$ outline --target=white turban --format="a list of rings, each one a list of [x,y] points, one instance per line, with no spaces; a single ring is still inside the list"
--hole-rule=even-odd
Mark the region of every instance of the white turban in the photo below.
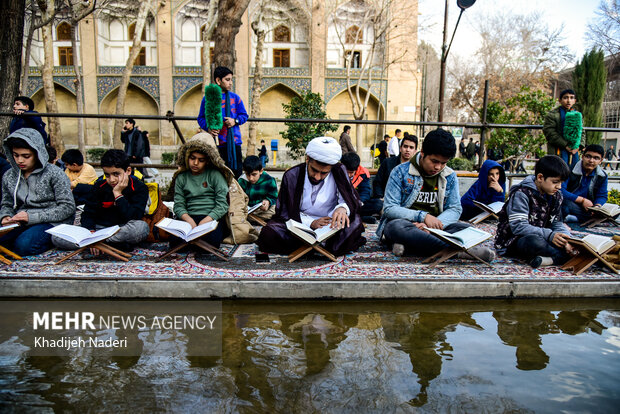
[[[318,137],[311,140],[306,149],[306,155],[319,162],[330,165],[334,165],[340,161],[342,154],[342,150],[340,145],[334,138],[328,137]]]

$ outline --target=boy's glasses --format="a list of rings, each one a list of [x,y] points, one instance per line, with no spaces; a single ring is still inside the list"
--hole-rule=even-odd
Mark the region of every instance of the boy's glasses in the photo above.
[[[584,157],[582,158],[586,159],[590,159],[595,161],[599,161],[603,159],[599,156],[595,156],[588,154],[582,156]]]

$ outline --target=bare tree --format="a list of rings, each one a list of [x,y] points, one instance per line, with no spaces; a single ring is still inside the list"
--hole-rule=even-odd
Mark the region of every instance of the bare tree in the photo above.
[[[13,100],[18,93],[19,89],[19,75],[21,66],[22,48],[22,43],[24,24],[23,18],[25,5],[23,0],[7,0],[2,2],[0,19],[0,23],[5,29],[0,32],[0,66],[2,69],[0,72],[0,89],[3,92],[0,98],[0,108],[4,111],[8,108],[12,108]],[[7,117],[0,117],[0,137],[5,137],[8,131],[11,118]]]
[[[620,53],[620,0],[605,0],[600,2],[599,6],[596,12],[596,18],[588,24],[587,38],[592,48],[601,48],[609,55],[614,56]]]
[[[130,52],[125,66],[122,73],[121,83],[118,90],[115,114],[124,114],[125,101],[131,75],[136,59],[140,52],[142,35],[150,12],[156,15],[164,2],[159,0],[141,0],[136,19],[133,40]],[[123,120],[119,119],[114,122],[114,147],[121,147],[120,135],[122,130]]]
[[[250,0],[219,0],[218,11],[218,16],[215,30],[213,34],[214,45],[214,62],[215,66],[225,66],[233,70],[236,59],[234,55],[235,36],[236,36],[242,23],[241,18],[245,12],[249,4]]]
[[[394,15],[401,15],[405,10],[396,11],[392,13],[398,4],[392,0],[359,0],[349,1],[331,0],[330,5],[330,22],[333,26],[338,42],[343,53],[346,72],[347,92],[351,102],[354,119],[361,120],[365,117],[373,86],[373,72],[377,70],[383,72],[392,64],[401,60],[407,54],[408,50],[402,50],[395,56],[388,59],[384,59],[387,52],[386,44],[398,37],[403,35],[402,28],[398,32],[394,30],[398,25],[394,24]],[[358,151],[363,147],[362,129],[356,124],[356,147]],[[355,49],[363,46],[365,56],[356,53]]]
[[[418,68],[421,68],[423,78],[422,82],[422,112],[421,119],[424,121],[436,121],[439,105],[439,101],[437,92],[439,88],[440,60],[438,53],[434,50],[432,46],[423,41],[418,44],[417,63]]]
[[[262,91],[263,63],[264,43],[266,35],[276,27],[282,24],[307,34],[311,17],[311,6],[307,0],[284,0],[280,2],[275,2],[267,0],[260,0],[255,4],[251,14],[251,26],[256,38],[254,69],[254,74],[252,88],[252,94],[250,112],[250,117],[255,118],[260,116],[260,98]],[[249,122],[249,128],[247,146],[247,154],[255,154],[256,148],[257,122]]]
[[[544,20],[541,13],[517,14],[510,12],[500,12],[493,15],[481,16],[477,25],[477,30],[481,37],[481,44],[475,56],[477,60],[466,61],[457,57],[453,59],[448,71],[453,89],[450,99],[454,107],[466,110],[471,117],[476,116],[482,105],[484,80],[490,80],[491,88],[489,92],[489,99],[503,103],[520,92],[522,86],[526,85],[533,89],[547,89],[553,73],[565,67],[573,58],[562,36],[562,27],[551,29]]]

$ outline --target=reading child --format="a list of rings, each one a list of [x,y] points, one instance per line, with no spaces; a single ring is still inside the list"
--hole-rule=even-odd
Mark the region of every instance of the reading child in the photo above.
[[[232,180],[231,171],[225,167],[223,162],[215,148],[199,138],[193,138],[180,148],[177,158],[180,165],[180,170],[175,177],[174,206],[173,211],[176,219],[189,223],[193,228],[214,220],[219,221],[217,228],[201,237],[201,239],[218,249],[228,230],[225,218],[229,206],[227,201],[228,187],[228,180]],[[172,237],[171,244],[179,243],[179,239]]]
[[[275,207],[278,193],[276,180],[267,173],[263,171],[263,167],[260,158],[256,156],[248,156],[243,162],[243,168],[244,174],[240,177],[238,181],[240,185],[249,198],[248,206],[252,207],[258,204],[262,205],[252,213],[263,220],[270,220],[275,213]]]
[[[129,157],[123,150],[111,149],[104,153],[101,159],[101,166],[105,174],[94,183],[92,191],[81,216],[81,226],[92,231],[117,225],[121,228],[118,232],[105,241],[123,251],[131,251],[140,242],[146,240],[149,233],[148,224],[142,220],[148,200],[148,190],[145,184],[132,174]],[[54,236],[52,240],[57,247],[68,250],[78,249],[77,245]]]
[[[42,136],[37,130],[29,128],[21,128],[10,134],[4,141],[4,149],[12,168],[5,173],[2,182],[2,199],[0,214],[2,225],[17,223],[21,226],[0,237],[0,243],[21,256],[28,256],[42,253],[51,247],[51,236],[45,231],[61,223],[73,224],[75,204],[71,193],[69,180],[60,168],[48,163],[48,156]]]
[[[506,177],[505,172],[501,165],[495,161],[491,160],[486,160],[481,167],[478,178],[461,198],[461,203],[463,210],[460,219],[466,221],[479,214],[481,210],[473,202],[474,200],[488,205],[494,202],[505,202],[505,187]]]
[[[582,222],[588,220],[591,216],[587,209],[594,206],[602,206],[607,202],[608,196],[607,188],[608,186],[608,178],[607,174],[600,165],[603,158],[603,147],[596,144],[590,144],[585,149],[582,159],[578,161],[571,171],[568,180],[562,184],[562,189],[563,201],[562,208],[565,221],[577,221]]]
[[[499,221],[495,241],[495,247],[501,255],[524,258],[534,268],[555,264],[560,265],[567,261],[573,249],[568,242],[570,233],[562,220],[561,208],[563,196],[560,190],[563,182],[568,178],[570,172],[568,166],[560,157],[553,155],[548,155],[543,157],[536,163],[534,175],[526,177],[522,182],[512,186],[508,200],[499,214]]]
[[[380,215],[383,205],[382,199],[376,198],[371,198],[372,194],[370,179],[370,174],[367,169],[360,165],[360,157],[354,152],[344,153],[341,159],[341,163],[345,166],[349,178],[353,187],[356,191],[362,205],[360,209],[360,213],[363,222],[372,224],[376,223],[376,218],[372,217],[375,215]]]
[[[89,164],[84,162],[84,158],[81,152],[77,149],[69,149],[64,152],[61,158],[66,167],[65,172],[70,181],[71,187],[76,204],[77,205],[85,204],[88,195],[93,187],[92,184],[97,180],[98,176],[94,168]]]

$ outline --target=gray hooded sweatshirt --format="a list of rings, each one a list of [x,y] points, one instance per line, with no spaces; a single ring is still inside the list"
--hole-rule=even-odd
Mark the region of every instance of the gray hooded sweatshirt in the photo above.
[[[3,142],[4,149],[12,168],[5,173],[2,182],[2,198],[0,212],[0,219],[8,216],[11,217],[22,210],[28,214],[28,225],[47,223],[54,225],[65,223],[72,224],[76,208],[68,177],[59,167],[48,163],[48,154],[43,139],[37,130],[29,128],[22,128],[10,134]],[[12,152],[6,142],[11,138],[21,138],[31,147],[35,150],[40,165],[25,179],[23,175],[12,156]]]

